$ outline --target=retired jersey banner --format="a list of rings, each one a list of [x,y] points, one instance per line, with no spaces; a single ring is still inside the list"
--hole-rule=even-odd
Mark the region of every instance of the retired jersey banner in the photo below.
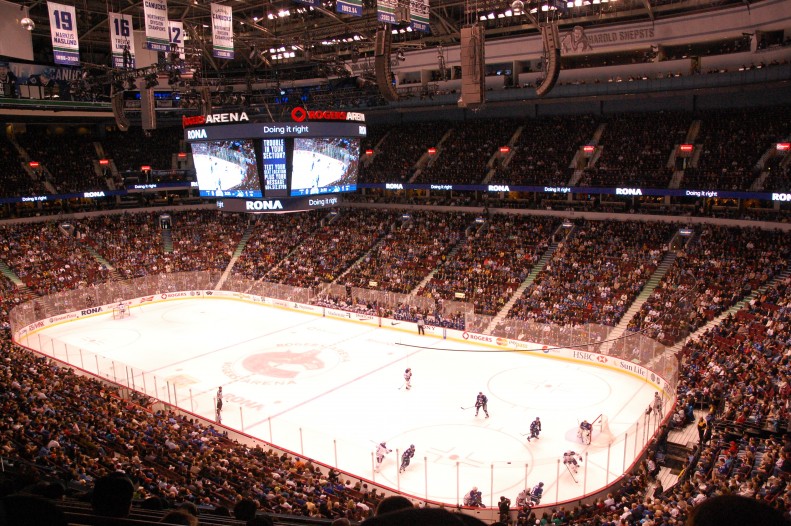
[[[416,31],[425,32],[430,32],[429,21],[429,13],[430,9],[429,4],[429,0],[410,0],[411,27]]]
[[[166,0],[145,0],[143,3],[144,7],[144,11],[146,42],[146,47],[151,50],[158,51],[169,51],[170,45],[168,31],[168,10]]]
[[[213,57],[217,58],[232,59],[234,58],[232,7],[213,3],[211,5],[213,48]]]
[[[134,35],[131,15],[120,14],[111,12],[107,14],[110,28],[110,33],[113,67],[118,68],[135,69],[135,54]]]
[[[48,2],[48,6],[51,36],[55,63],[65,65],[79,65],[79,46],[77,32],[77,22],[75,8],[71,6]]]
[[[179,21],[169,21],[169,41],[171,45],[175,45],[177,54],[181,60],[185,60],[184,31],[183,22]]]
[[[315,7],[317,7],[321,5],[321,0],[294,0],[298,3]]]
[[[336,12],[356,16],[362,16],[362,0],[336,0]]]
[[[397,0],[377,0],[377,20],[384,23],[397,24],[395,13],[397,5]]]

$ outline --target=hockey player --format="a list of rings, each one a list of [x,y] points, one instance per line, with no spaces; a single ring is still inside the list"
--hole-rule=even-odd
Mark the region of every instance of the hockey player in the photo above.
[[[489,418],[489,415],[487,406],[488,402],[488,398],[480,391],[477,396],[475,405],[476,411],[475,416],[477,417],[480,410],[482,409],[486,416],[484,417]]]
[[[418,334],[421,335],[425,335],[425,321],[422,315],[418,313],[417,318],[417,326]]]
[[[221,424],[221,413],[223,405],[223,398],[222,385],[218,389],[216,396],[216,421]]]
[[[404,375],[405,385],[405,386],[408,391],[411,387],[411,381],[412,373],[411,368],[406,368]]]
[[[473,487],[471,491],[465,495],[464,500],[464,505],[469,506],[480,507],[484,507],[482,500],[482,492],[479,491],[477,487]]]
[[[572,472],[576,474],[579,466],[578,462],[581,463],[583,457],[571,449],[563,454],[563,462]]]
[[[530,435],[528,438],[528,442],[533,438],[538,439],[541,429],[541,423],[539,417],[535,417],[537,418],[530,424]]]
[[[533,487],[530,496],[531,500],[535,505],[539,504],[543,494],[544,483],[539,481],[539,484]]]
[[[388,449],[385,442],[381,442],[377,447],[376,456],[376,471],[378,472],[381,464],[386,454],[392,452],[392,449]]]
[[[529,504],[530,493],[526,487],[516,496],[516,506],[520,509]]]
[[[415,454],[415,446],[410,444],[409,448],[402,453],[402,460],[399,472],[404,472],[407,467],[409,466],[411,459]]]
[[[660,417],[662,416],[663,404],[662,399],[659,393],[655,391],[653,403],[654,411],[655,411],[657,416]]]
[[[579,426],[578,436],[583,444],[591,444],[592,425],[585,420],[583,420]]]

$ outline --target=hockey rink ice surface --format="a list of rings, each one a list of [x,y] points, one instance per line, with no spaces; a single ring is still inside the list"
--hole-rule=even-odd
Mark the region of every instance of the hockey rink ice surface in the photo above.
[[[654,429],[643,413],[653,397],[654,388],[640,378],[627,373],[546,356],[540,352],[497,351],[470,343],[417,335],[413,325],[398,324],[379,327],[229,299],[202,298],[169,301],[132,307],[130,317],[114,320],[109,313],[51,326],[20,342],[94,373],[98,368],[103,375],[208,418],[214,417],[214,399],[218,385],[224,388],[222,423],[273,444],[422,499],[455,504],[475,485],[483,492],[484,505],[495,505],[502,494],[513,500],[523,487],[545,482],[543,505],[576,498],[614,481],[630,464]],[[581,419],[592,420],[602,413],[608,416],[612,438],[599,435],[590,446],[582,445],[575,432]],[[559,460],[569,448],[581,453],[584,459],[575,481]],[[376,443],[385,441],[392,450],[376,473],[372,456]],[[417,453],[404,473],[398,471],[397,456],[413,443]],[[489,418],[471,408],[479,391],[488,395]],[[544,426],[539,439],[528,442],[529,424],[538,416]],[[409,366],[413,371],[411,391],[404,388],[403,372]]]

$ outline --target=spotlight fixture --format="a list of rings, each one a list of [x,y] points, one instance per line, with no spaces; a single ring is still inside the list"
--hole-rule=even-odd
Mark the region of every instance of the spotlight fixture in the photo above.
[[[25,30],[29,31],[33,31],[35,28],[35,23],[32,19],[28,17],[25,17],[21,19],[20,24]]]

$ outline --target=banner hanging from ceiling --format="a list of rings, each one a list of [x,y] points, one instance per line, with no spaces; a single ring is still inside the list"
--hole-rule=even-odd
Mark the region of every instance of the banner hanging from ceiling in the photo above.
[[[378,21],[391,24],[396,24],[397,22],[395,14],[397,5],[397,0],[377,0],[377,17]]]
[[[362,6],[362,0],[336,0],[336,12],[343,14],[346,14],[354,16],[362,16],[363,9]]]
[[[233,27],[232,7],[213,3],[211,5],[213,48],[213,57],[217,58],[230,59],[234,59]]]
[[[74,7],[51,2],[47,2],[49,14],[51,37],[55,63],[63,65],[79,65],[80,61],[79,56],[79,47],[77,31],[77,23],[76,12]]]
[[[169,38],[170,44],[175,46],[175,50],[181,60],[185,60],[184,27],[183,22],[179,21],[169,21]]]
[[[147,0],[143,2],[144,8],[146,43],[147,48],[154,51],[169,51],[170,45],[168,31],[168,10],[166,0]]]
[[[429,0],[410,0],[411,27],[416,31],[425,32],[430,32],[429,20],[430,12]]]
[[[111,47],[113,68],[135,69],[135,54],[134,35],[131,15],[120,14],[111,12],[107,14],[110,28]]]

